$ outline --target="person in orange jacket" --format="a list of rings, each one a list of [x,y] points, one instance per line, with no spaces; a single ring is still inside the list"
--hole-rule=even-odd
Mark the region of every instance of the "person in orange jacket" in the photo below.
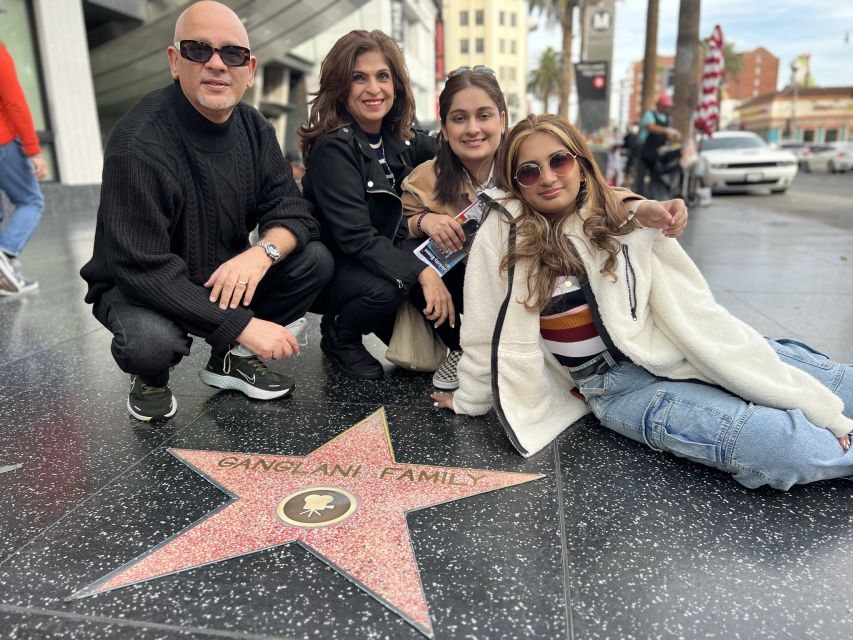
[[[0,41],[0,190],[5,194],[15,207],[14,213],[0,231],[0,295],[14,295],[35,289],[39,286],[35,280],[23,276],[20,271],[19,255],[37,227],[41,217],[43,206],[43,197],[37,181],[46,177],[47,169],[33,124],[33,120],[15,70],[13,59],[4,45]],[[0,208],[0,222],[4,213]]]

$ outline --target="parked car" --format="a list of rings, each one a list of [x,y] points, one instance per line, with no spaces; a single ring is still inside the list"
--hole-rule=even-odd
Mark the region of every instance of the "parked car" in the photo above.
[[[700,166],[697,172],[701,177],[703,186],[711,188],[713,192],[749,192],[769,190],[773,193],[781,193],[785,192],[797,173],[797,158],[792,152],[771,147],[755,133],[742,131],[723,131],[703,140],[699,148]]]
[[[835,142],[822,145],[817,145],[812,147],[812,152],[804,161],[804,168],[807,171],[818,170],[825,170],[831,173],[839,172],[843,173],[852,168],[853,168],[853,142]]]
[[[782,140],[775,144],[776,148],[792,152],[797,158],[799,168],[804,168],[805,160],[812,154],[812,147],[811,143],[795,141]]]

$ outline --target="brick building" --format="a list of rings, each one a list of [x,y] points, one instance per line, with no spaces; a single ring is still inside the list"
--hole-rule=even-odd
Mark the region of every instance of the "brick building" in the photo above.
[[[744,100],[763,95],[771,94],[776,92],[778,80],[779,59],[762,46],[742,54],[742,69],[736,78],[727,78],[725,90],[728,97],[735,100]]]

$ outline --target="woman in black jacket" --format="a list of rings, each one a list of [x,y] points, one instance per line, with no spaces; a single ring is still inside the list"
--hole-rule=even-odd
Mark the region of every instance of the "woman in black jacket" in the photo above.
[[[308,122],[299,129],[308,168],[302,182],[305,197],[315,205],[316,214],[322,222],[324,241],[335,256],[335,275],[318,300],[315,308],[323,314],[321,348],[330,361],[346,375],[375,380],[383,375],[382,365],[363,347],[362,336],[373,332],[385,342],[389,341],[397,308],[407,299],[411,286],[421,286],[426,302],[425,317],[437,327],[446,321],[455,325],[455,313],[450,295],[437,273],[418,260],[410,250],[397,247],[394,242],[408,233],[402,216],[401,183],[414,167],[435,155],[431,137],[413,130],[414,102],[402,53],[390,37],[380,31],[357,30],[340,37],[322,63],[319,90],[312,101]]]

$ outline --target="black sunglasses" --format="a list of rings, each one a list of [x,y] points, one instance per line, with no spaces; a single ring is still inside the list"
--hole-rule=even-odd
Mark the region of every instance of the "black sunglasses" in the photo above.
[[[181,56],[186,59],[194,62],[205,63],[211,59],[214,53],[217,53],[224,64],[230,67],[242,67],[249,64],[251,57],[250,49],[245,47],[234,45],[229,45],[219,48],[214,48],[209,44],[201,41],[193,40],[183,40],[174,43],[175,48],[179,50]]]
[[[515,174],[515,179],[519,185],[525,188],[531,188],[535,186],[539,183],[541,176],[541,164],[533,162],[526,162],[518,167]],[[571,171],[575,163],[576,156],[568,151],[557,151],[549,157],[547,163],[553,173],[558,176],[562,176]]]
[[[476,65],[472,67],[468,66],[462,66],[449,72],[446,77],[447,80],[466,72],[489,74],[494,76],[496,72],[492,69],[483,65]]]

